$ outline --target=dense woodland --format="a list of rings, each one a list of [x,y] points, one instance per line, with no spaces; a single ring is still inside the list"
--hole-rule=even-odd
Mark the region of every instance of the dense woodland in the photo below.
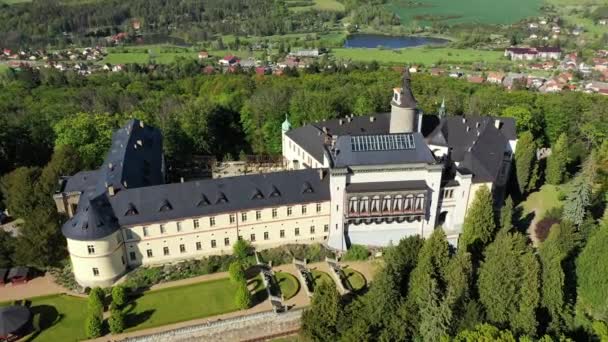
[[[521,231],[520,220],[510,199],[500,215],[493,214],[490,192],[482,193],[466,219],[461,249],[452,251],[440,229],[427,241],[412,237],[387,250],[384,266],[367,293],[352,301],[340,299],[332,289],[319,290],[305,321],[305,332],[312,340],[417,340],[434,341],[451,336],[462,341],[476,341],[481,336],[511,340],[509,336],[564,336],[583,341],[605,328],[608,291],[607,218],[601,219],[605,207],[608,182],[608,97],[571,92],[549,95],[525,91],[507,91],[497,86],[473,84],[449,78],[414,75],[413,88],[422,111],[434,114],[444,98],[450,115],[501,115],[517,118],[519,139],[511,195],[516,203],[544,183],[570,185],[565,207],[557,210],[548,237],[538,248],[532,248]],[[289,70],[283,77],[240,74],[202,75],[197,61],[179,60],[171,65],[147,66],[128,65],[126,72],[80,76],[51,69],[8,71],[0,80],[0,186],[4,204],[12,215],[24,220],[18,239],[0,232],[0,266],[23,264],[44,268],[65,261],[65,242],[58,229],[64,218],[58,216],[51,198],[59,176],[99,166],[108,147],[112,131],[134,116],[162,129],[166,156],[170,166],[190,159],[194,155],[211,155],[229,160],[242,153],[276,154],[280,152],[280,127],[287,114],[294,126],[329,118],[389,111],[390,91],[400,80],[400,73],[373,64],[314,65],[305,70]],[[545,164],[535,161],[536,147],[551,146],[554,152]]]

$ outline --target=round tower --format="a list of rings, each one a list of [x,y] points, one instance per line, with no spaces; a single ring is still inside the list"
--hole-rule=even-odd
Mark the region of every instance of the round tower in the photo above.
[[[417,103],[411,90],[411,78],[408,67],[406,67],[403,77],[402,86],[401,88],[394,88],[394,94],[391,102],[390,133],[410,133],[416,131]]]

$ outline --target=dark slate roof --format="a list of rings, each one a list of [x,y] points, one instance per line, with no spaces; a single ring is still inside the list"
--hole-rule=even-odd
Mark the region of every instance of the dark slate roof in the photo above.
[[[203,180],[169,184],[131,189],[120,192],[110,198],[110,202],[118,221],[121,226],[133,225],[191,217],[203,216],[268,207],[302,203],[326,201],[330,199],[328,171],[320,169],[305,169],[301,170]],[[320,170],[324,173],[323,180],[319,175]],[[128,211],[136,209],[136,214]]]
[[[427,190],[427,183],[423,180],[410,180],[408,181],[402,181],[380,182],[356,183],[351,183],[346,186],[347,192],[367,192],[386,191],[409,190]]]
[[[65,193],[76,192],[83,192],[88,189],[93,189],[96,185],[98,181],[99,174],[99,170],[93,170],[91,171],[81,171],[70,177],[66,177],[63,187],[60,191]]]
[[[390,113],[383,113],[370,116],[349,117],[340,119],[333,119],[321,122],[309,124],[298,128],[293,129],[287,132],[286,135],[321,163],[323,160],[323,155],[325,151],[325,141],[326,137],[346,135],[356,135],[385,134],[389,132],[390,122]]]
[[[24,266],[18,266],[10,269],[7,276],[7,279],[11,280],[10,279],[19,277],[26,277],[29,271],[29,268]]]
[[[421,163],[432,164],[436,161],[420,133],[414,132],[412,135],[414,139],[415,149],[402,149],[374,151],[367,151],[353,152],[351,142],[351,136],[339,136],[337,140],[333,154],[334,167],[345,167],[363,165],[383,165],[413,163]]]
[[[394,103],[398,106],[404,108],[417,108],[417,103],[414,97],[413,93],[411,89],[411,77],[408,66],[406,67],[404,73],[402,83],[402,87],[400,91],[400,104]]]
[[[473,173],[473,182],[479,182],[494,181],[499,173],[505,151],[510,140],[517,140],[514,119],[501,117],[497,118],[485,116],[466,117],[463,122],[463,117],[452,116],[443,119],[433,132],[428,135],[426,139],[429,144],[448,147],[451,161],[460,163],[458,168],[465,172]],[[496,127],[496,120],[499,120],[499,128]]]
[[[64,224],[62,228],[63,235],[70,239],[79,240],[95,240],[110,235],[119,229],[118,221],[111,206],[107,192],[98,193],[94,191],[92,192],[85,192],[80,198],[77,209],[77,213]]]

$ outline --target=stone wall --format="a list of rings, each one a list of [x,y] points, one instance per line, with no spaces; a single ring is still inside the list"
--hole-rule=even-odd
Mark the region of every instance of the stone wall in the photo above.
[[[265,337],[274,337],[283,335],[293,333],[300,329],[300,320],[303,309],[297,309],[286,313],[276,314],[272,312],[265,312],[197,325],[156,334],[145,336],[129,338],[124,340],[126,342],[159,342],[172,341],[183,342],[206,341],[228,342],[243,341],[263,341]]]

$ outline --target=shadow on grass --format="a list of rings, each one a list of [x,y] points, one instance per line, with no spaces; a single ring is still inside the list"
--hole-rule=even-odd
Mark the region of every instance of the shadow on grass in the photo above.
[[[252,287],[254,288],[254,292],[252,298],[252,306],[254,306],[263,302],[268,298],[268,294],[263,284],[262,280],[258,277],[251,279],[247,282],[248,287]]]
[[[38,305],[36,306],[30,307],[31,317],[30,321],[22,328],[20,334],[22,335],[30,335],[24,341],[32,341],[44,330],[49,328],[59,323],[64,317],[61,313],[60,315],[54,306],[48,305]]]
[[[283,278],[277,279],[277,285],[281,290],[281,284],[286,283],[290,283],[294,284],[295,290],[292,295],[288,297],[280,290],[283,295],[284,297],[285,295],[285,300],[291,299],[297,295],[301,288],[301,286],[300,281],[296,278],[290,275],[288,276]]]
[[[132,313],[127,313],[125,316],[125,324],[126,328],[132,328],[137,326],[145,322],[153,315],[156,310],[152,309],[151,310],[147,310],[142,312]]]

